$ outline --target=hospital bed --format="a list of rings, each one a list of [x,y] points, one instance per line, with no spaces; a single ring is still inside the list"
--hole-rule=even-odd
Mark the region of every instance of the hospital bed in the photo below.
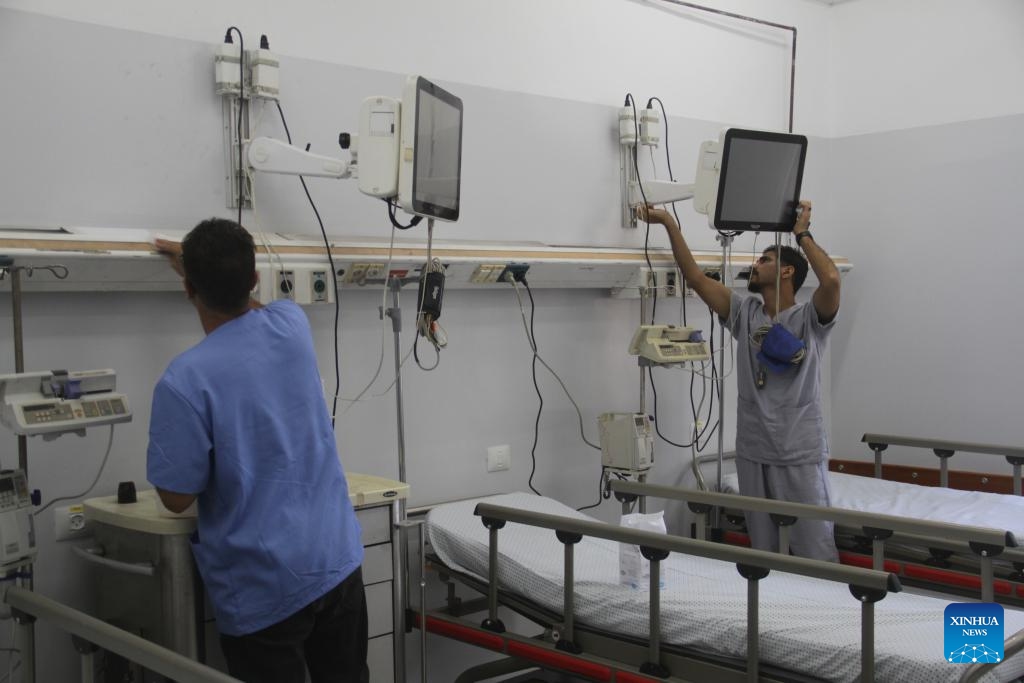
[[[782,681],[1010,681],[1024,675],[1024,655],[1015,652],[1024,644],[1024,613],[1006,610],[1007,658],[997,665],[974,666],[952,665],[943,660],[943,613],[948,600],[891,592],[900,588],[891,574],[601,524],[551,499],[525,494],[506,494],[481,501],[464,501],[435,507],[426,518],[434,562],[442,573],[487,593],[488,615],[481,623],[435,610],[418,619],[428,630],[591,680],[620,682],[765,680]],[[641,591],[619,583],[619,534],[639,534],[648,548],[672,548],[672,554],[652,554],[651,587]],[[496,616],[498,603],[508,605],[547,629],[541,640],[507,633]],[[759,573],[757,566],[797,567],[805,576],[776,571]],[[834,574],[837,569],[866,574]]]
[[[1024,496],[945,488],[949,483],[948,461],[957,451],[1002,456],[1013,466],[1013,489],[1019,493],[1021,485],[1021,463],[1024,459],[1024,448],[934,440],[888,435],[866,434],[861,438],[875,454],[874,473],[877,478],[882,474],[882,453],[890,444],[931,449],[940,459],[939,486],[927,486],[833,471],[828,473],[833,507],[851,510],[880,512],[915,519],[1005,529],[1024,539]],[[887,553],[894,560],[887,567],[905,579],[969,591],[980,590],[981,586],[976,575],[979,565],[972,553],[954,553],[941,539],[899,534],[887,542]],[[998,579],[995,584],[996,600],[1024,603],[1024,584],[1020,583],[1024,566],[1024,553],[1019,549],[1008,549],[995,560],[996,573],[1010,580]],[[838,525],[837,538],[841,549],[871,552],[870,540],[857,530]],[[701,456],[695,465],[705,486],[717,490],[718,472],[717,456]],[[723,459],[721,492],[739,493],[733,453]],[[671,505],[671,513],[678,518],[677,528],[687,534],[695,532],[696,516],[688,505]],[[696,472],[692,470],[685,473],[679,484],[681,488],[696,489],[701,487]],[[741,525],[742,512],[733,510],[726,513],[725,527]],[[860,562],[856,556],[842,552],[843,561]],[[915,478],[921,468],[915,468]]]

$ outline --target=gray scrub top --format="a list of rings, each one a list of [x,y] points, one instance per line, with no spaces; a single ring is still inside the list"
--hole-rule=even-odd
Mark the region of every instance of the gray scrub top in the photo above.
[[[835,323],[835,318],[827,324],[821,324],[812,303],[799,303],[781,312],[776,321],[804,342],[807,352],[801,362],[779,373],[764,366],[765,384],[761,389],[756,386],[756,378],[763,364],[757,359],[758,346],[750,338],[761,326],[773,324],[758,296],[744,296],[732,291],[728,327],[736,343],[736,369],[738,392],[736,447],[737,456],[755,462],[773,465],[793,465],[817,463],[828,458],[828,446],[821,404],[820,366],[827,339]]]

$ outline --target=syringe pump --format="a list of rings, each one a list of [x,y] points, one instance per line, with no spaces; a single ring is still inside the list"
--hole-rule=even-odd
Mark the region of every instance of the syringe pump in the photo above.
[[[641,365],[671,365],[691,361],[705,361],[711,359],[708,345],[702,338],[701,331],[691,327],[657,324],[655,325],[641,325],[636,332],[630,344],[629,353],[640,357]]]
[[[64,370],[0,375],[0,397],[2,401],[0,421],[16,434],[28,436],[42,435],[47,441],[69,431],[84,435],[85,428],[130,421],[132,416],[126,396],[116,392],[116,374],[112,369],[70,372]]]
[[[602,453],[602,465],[610,469],[635,473],[646,472],[653,465],[653,438],[649,416],[641,413],[603,413],[598,417],[600,442]]]

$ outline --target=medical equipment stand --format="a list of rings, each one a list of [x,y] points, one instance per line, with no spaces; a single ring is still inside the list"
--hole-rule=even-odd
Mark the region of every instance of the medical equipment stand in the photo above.
[[[399,551],[396,555],[394,571],[394,594],[400,600],[393,600],[393,614],[395,626],[394,653],[396,683],[405,683],[405,636],[408,630],[405,608],[409,603],[407,572],[408,568],[408,551],[405,525],[407,501],[403,499],[398,501],[398,518],[393,521],[393,526],[398,532]],[[391,293],[392,306],[381,312],[392,320],[395,369],[396,412],[397,420],[398,476],[400,482],[407,483],[403,399],[401,376],[401,311],[399,297],[402,286],[419,281],[417,277],[395,277],[386,272],[387,286]],[[425,673],[425,642],[421,642],[421,662]],[[425,628],[421,628],[421,641],[425,641]]]
[[[718,422],[716,491],[723,491],[724,432],[724,424],[725,412],[724,408],[725,350],[725,325],[721,324],[719,331],[719,361],[718,384],[719,408]],[[729,254],[735,235],[719,232],[716,239],[722,245],[722,266],[721,270],[722,284],[728,288]],[[722,535],[721,510],[717,507],[712,509],[711,514],[712,540],[720,540]]]
[[[640,404],[639,411],[641,415],[646,415],[646,374],[649,366],[645,366],[641,361],[643,360],[638,356],[638,362],[640,365]],[[645,324],[649,286],[649,283],[645,283],[645,286],[640,287],[640,301],[641,325]],[[646,514],[646,496],[639,497],[638,508],[639,513]],[[646,482],[646,473],[639,473],[637,476],[637,481],[642,484]],[[628,504],[623,500],[623,514],[628,513]]]
[[[21,272],[25,267],[14,265],[13,260],[0,261],[0,270],[9,274],[11,278],[12,312],[15,362],[15,373],[24,373]],[[26,628],[17,630],[24,635],[19,646],[23,670],[22,680],[28,683],[35,683],[34,618],[19,612],[14,618],[20,624],[23,619],[28,622]],[[25,472],[26,480],[28,476],[27,449],[27,436],[18,434],[18,468]],[[30,591],[34,590],[33,568],[31,563],[24,568],[28,573],[26,586]]]

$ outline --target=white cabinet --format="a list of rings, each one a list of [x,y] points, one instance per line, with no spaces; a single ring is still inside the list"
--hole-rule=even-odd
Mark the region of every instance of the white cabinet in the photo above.
[[[363,574],[368,614],[368,664],[370,672],[370,683],[394,683],[395,677],[394,644],[394,608],[393,553],[395,546],[393,542],[391,529],[392,505],[357,508],[356,513],[361,525],[364,550]]]
[[[211,608],[195,604],[201,588],[194,585],[194,571],[188,538],[196,526],[194,517],[164,517],[158,510],[155,491],[140,491],[138,503],[118,505],[114,496],[84,500],[85,513],[108,554],[98,575],[98,616],[122,628],[151,639],[171,649],[224,670],[214,623],[201,616]],[[371,683],[393,683],[404,680],[404,664],[402,647],[396,648],[396,622],[401,614],[396,608],[399,583],[393,573],[400,564],[398,546],[393,537],[393,521],[399,518],[400,502],[408,496],[408,484],[370,475],[348,474],[349,494],[361,526],[364,551],[363,576],[366,594],[369,632],[368,662]],[[154,566],[154,576],[139,576],[117,570],[119,564],[130,570],[139,561]]]

